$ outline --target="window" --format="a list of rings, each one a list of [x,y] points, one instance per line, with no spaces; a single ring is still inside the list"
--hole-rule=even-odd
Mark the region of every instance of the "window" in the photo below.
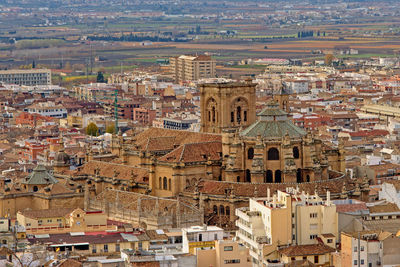
[[[282,181],[281,175],[281,171],[280,170],[276,170],[275,173],[275,183],[281,183]]]
[[[294,159],[299,159],[299,155],[300,157],[299,152],[299,151],[298,147],[293,147],[293,155]]]
[[[171,190],[171,179],[169,179],[168,182],[168,190]]]
[[[50,219],[48,219],[47,222],[50,223],[53,221]]]
[[[116,250],[116,252],[120,252],[120,244],[116,244],[115,252]]]
[[[361,259],[360,261],[361,265],[364,265],[364,259]]]
[[[241,119],[241,107],[239,107],[241,106],[237,107],[237,123],[239,123],[240,125]]]
[[[278,149],[274,148],[270,148],[268,151],[268,160],[279,160],[279,153]]]
[[[163,178],[159,177],[159,189],[162,189],[162,179]]]
[[[230,208],[228,205],[225,209],[225,213],[228,217],[230,214]]]
[[[310,213],[310,218],[317,218],[318,216],[318,214],[316,213]]]
[[[104,246],[104,252],[108,252],[108,245],[106,243]]]
[[[38,224],[42,224],[42,220],[38,220]]]
[[[163,189],[166,190],[168,189],[167,180],[167,179],[165,176],[163,179]]]
[[[224,246],[224,251],[233,251],[233,246]]]
[[[96,254],[97,252],[96,247],[94,244],[92,247],[92,254]]]
[[[215,233],[214,236],[214,240],[218,240],[218,234]]]
[[[243,118],[244,116],[244,121],[247,122],[247,111],[244,111],[244,115]]]
[[[360,250],[363,251],[364,251],[364,246],[360,246]]]
[[[317,255],[315,256],[314,257],[314,263],[318,263],[319,261],[319,256]]]
[[[252,147],[248,149],[248,154],[247,152],[248,159],[253,159],[254,157],[254,147],[253,149]]]
[[[333,243],[333,240],[331,239],[327,239],[327,243]]]
[[[7,240],[2,240],[2,244],[7,244]]]
[[[233,259],[231,260],[224,260],[224,264],[233,264],[240,263],[240,260],[238,259]]]
[[[267,170],[266,174],[266,178],[264,182],[268,183],[272,183],[273,181],[273,172],[271,170]]]
[[[246,182],[251,182],[251,173],[249,169],[247,169],[246,172]]]
[[[310,235],[310,239],[312,240],[317,238],[317,235]]]
[[[357,252],[357,247],[354,247],[354,252]]]
[[[231,121],[233,124],[234,120],[234,112],[231,112]]]
[[[214,205],[213,208],[213,212],[214,214],[218,214],[218,209],[216,205]]]
[[[220,215],[224,215],[225,214],[225,210],[223,205],[220,205]]]
[[[357,260],[354,260],[354,265],[357,265]]]

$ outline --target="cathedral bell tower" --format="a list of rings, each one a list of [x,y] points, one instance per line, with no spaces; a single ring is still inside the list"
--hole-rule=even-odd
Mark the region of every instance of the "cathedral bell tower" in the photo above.
[[[199,85],[201,97],[201,131],[211,133],[221,133],[225,130],[230,129],[234,129],[251,125],[256,120],[255,101],[256,103],[255,89],[256,85],[250,79],[243,82],[205,83]]]

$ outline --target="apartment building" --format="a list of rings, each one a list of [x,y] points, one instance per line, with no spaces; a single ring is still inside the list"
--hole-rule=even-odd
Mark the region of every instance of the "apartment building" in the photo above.
[[[7,84],[25,85],[29,86],[42,85],[51,85],[51,70],[47,69],[30,69],[26,70],[0,70],[0,82]]]
[[[204,225],[202,226],[194,226],[187,228],[182,228],[182,236],[183,252],[192,254],[196,255],[198,250],[214,248],[215,244],[214,240],[222,240],[223,238],[224,230],[216,226],[210,226]]]
[[[400,256],[399,252],[400,242],[400,237],[399,237],[392,233],[379,230],[371,230],[373,231],[351,232],[345,232],[341,233],[341,266],[345,267],[356,266],[374,267],[383,266],[396,266],[400,264]]]
[[[32,114],[34,113],[39,114],[43,116],[55,118],[67,118],[67,109],[62,105],[57,105],[53,102],[39,102],[41,103],[36,103],[31,105],[24,109],[24,111]]]
[[[216,240],[215,243],[215,248],[207,250],[199,250],[197,253],[197,267],[211,267],[209,266],[218,267],[226,267],[234,265],[244,267],[251,267],[252,265],[249,254],[249,249],[241,244],[231,240]]]
[[[211,56],[204,55],[194,56],[182,55],[178,57],[174,57],[170,58],[170,70],[176,82],[195,81],[204,78],[211,78],[215,77],[216,73],[216,61],[211,58]]]
[[[318,195],[311,195],[300,193],[294,189],[287,189],[287,192],[279,191],[271,197],[268,191],[266,198],[254,198],[249,200],[249,207],[244,207],[235,210],[238,217],[236,224],[238,228],[236,235],[237,240],[249,248],[253,263],[260,266],[263,264],[267,265],[267,260],[278,260],[279,256],[276,250],[292,245],[308,245],[317,244],[319,240],[323,240],[334,248],[338,235],[338,219],[335,205],[331,203],[330,198],[328,193],[327,201],[323,201]]]

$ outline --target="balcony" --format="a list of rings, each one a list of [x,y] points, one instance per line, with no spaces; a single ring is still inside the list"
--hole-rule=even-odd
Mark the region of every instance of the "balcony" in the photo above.
[[[242,223],[238,220],[237,221],[236,219],[235,224],[239,229],[242,229],[252,235],[253,235],[253,231],[252,228],[251,228],[246,225]]]
[[[260,249],[261,246],[258,243],[244,235],[238,231],[237,230],[236,234],[239,238],[245,242],[246,242],[251,245],[251,246],[255,248]]]

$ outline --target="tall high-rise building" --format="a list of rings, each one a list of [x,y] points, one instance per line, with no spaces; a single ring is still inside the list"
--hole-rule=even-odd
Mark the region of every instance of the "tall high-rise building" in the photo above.
[[[211,78],[215,77],[216,73],[216,61],[211,58],[211,56],[204,55],[192,56],[186,55],[182,55],[178,57],[174,57],[170,58],[170,70],[176,82],[195,81],[204,78]]]

